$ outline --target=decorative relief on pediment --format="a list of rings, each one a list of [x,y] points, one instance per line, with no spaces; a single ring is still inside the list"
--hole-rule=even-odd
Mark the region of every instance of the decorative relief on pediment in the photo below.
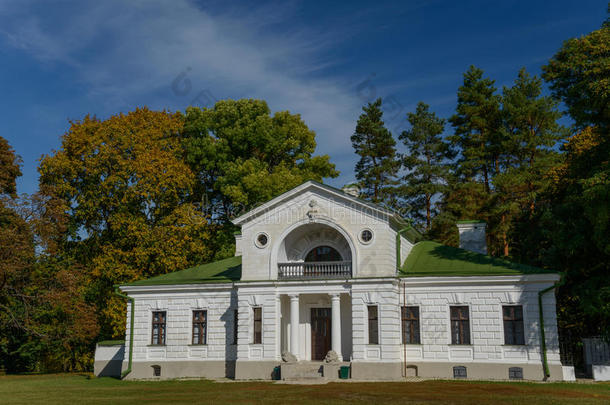
[[[319,207],[317,201],[313,199],[309,201],[307,210],[306,215],[310,220],[314,219],[319,213]]]

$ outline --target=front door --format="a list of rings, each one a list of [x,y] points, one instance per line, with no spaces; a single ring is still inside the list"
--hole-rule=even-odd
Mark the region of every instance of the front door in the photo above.
[[[311,308],[311,335],[312,347],[311,351],[312,355],[312,360],[323,360],[328,352],[331,348],[331,308]]]

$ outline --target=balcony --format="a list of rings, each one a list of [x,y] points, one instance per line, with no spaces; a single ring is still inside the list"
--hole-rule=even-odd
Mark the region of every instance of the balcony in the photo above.
[[[331,279],[335,278],[339,279],[346,278],[351,278],[352,272],[351,261],[329,261],[327,262],[296,262],[278,263],[278,279]]]

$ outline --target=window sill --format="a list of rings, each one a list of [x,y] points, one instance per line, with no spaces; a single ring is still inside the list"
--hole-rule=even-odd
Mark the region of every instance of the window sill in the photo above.
[[[401,343],[401,345],[406,346],[420,347],[424,345],[421,343]]]
[[[523,348],[529,346],[526,344],[502,344],[503,347],[516,347]]]
[[[471,343],[467,344],[450,344],[447,346],[458,347],[471,347],[475,346]]]
[[[150,344],[146,346],[149,347],[163,348],[167,346],[166,344]]]
[[[207,343],[203,344],[189,344],[186,346],[191,347],[206,347],[207,345]]]

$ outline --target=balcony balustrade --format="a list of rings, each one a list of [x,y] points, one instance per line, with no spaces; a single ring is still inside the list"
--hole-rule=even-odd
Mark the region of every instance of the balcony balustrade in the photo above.
[[[329,261],[327,262],[292,262],[278,263],[278,279],[321,279],[344,278],[351,278],[352,270],[351,261]]]

